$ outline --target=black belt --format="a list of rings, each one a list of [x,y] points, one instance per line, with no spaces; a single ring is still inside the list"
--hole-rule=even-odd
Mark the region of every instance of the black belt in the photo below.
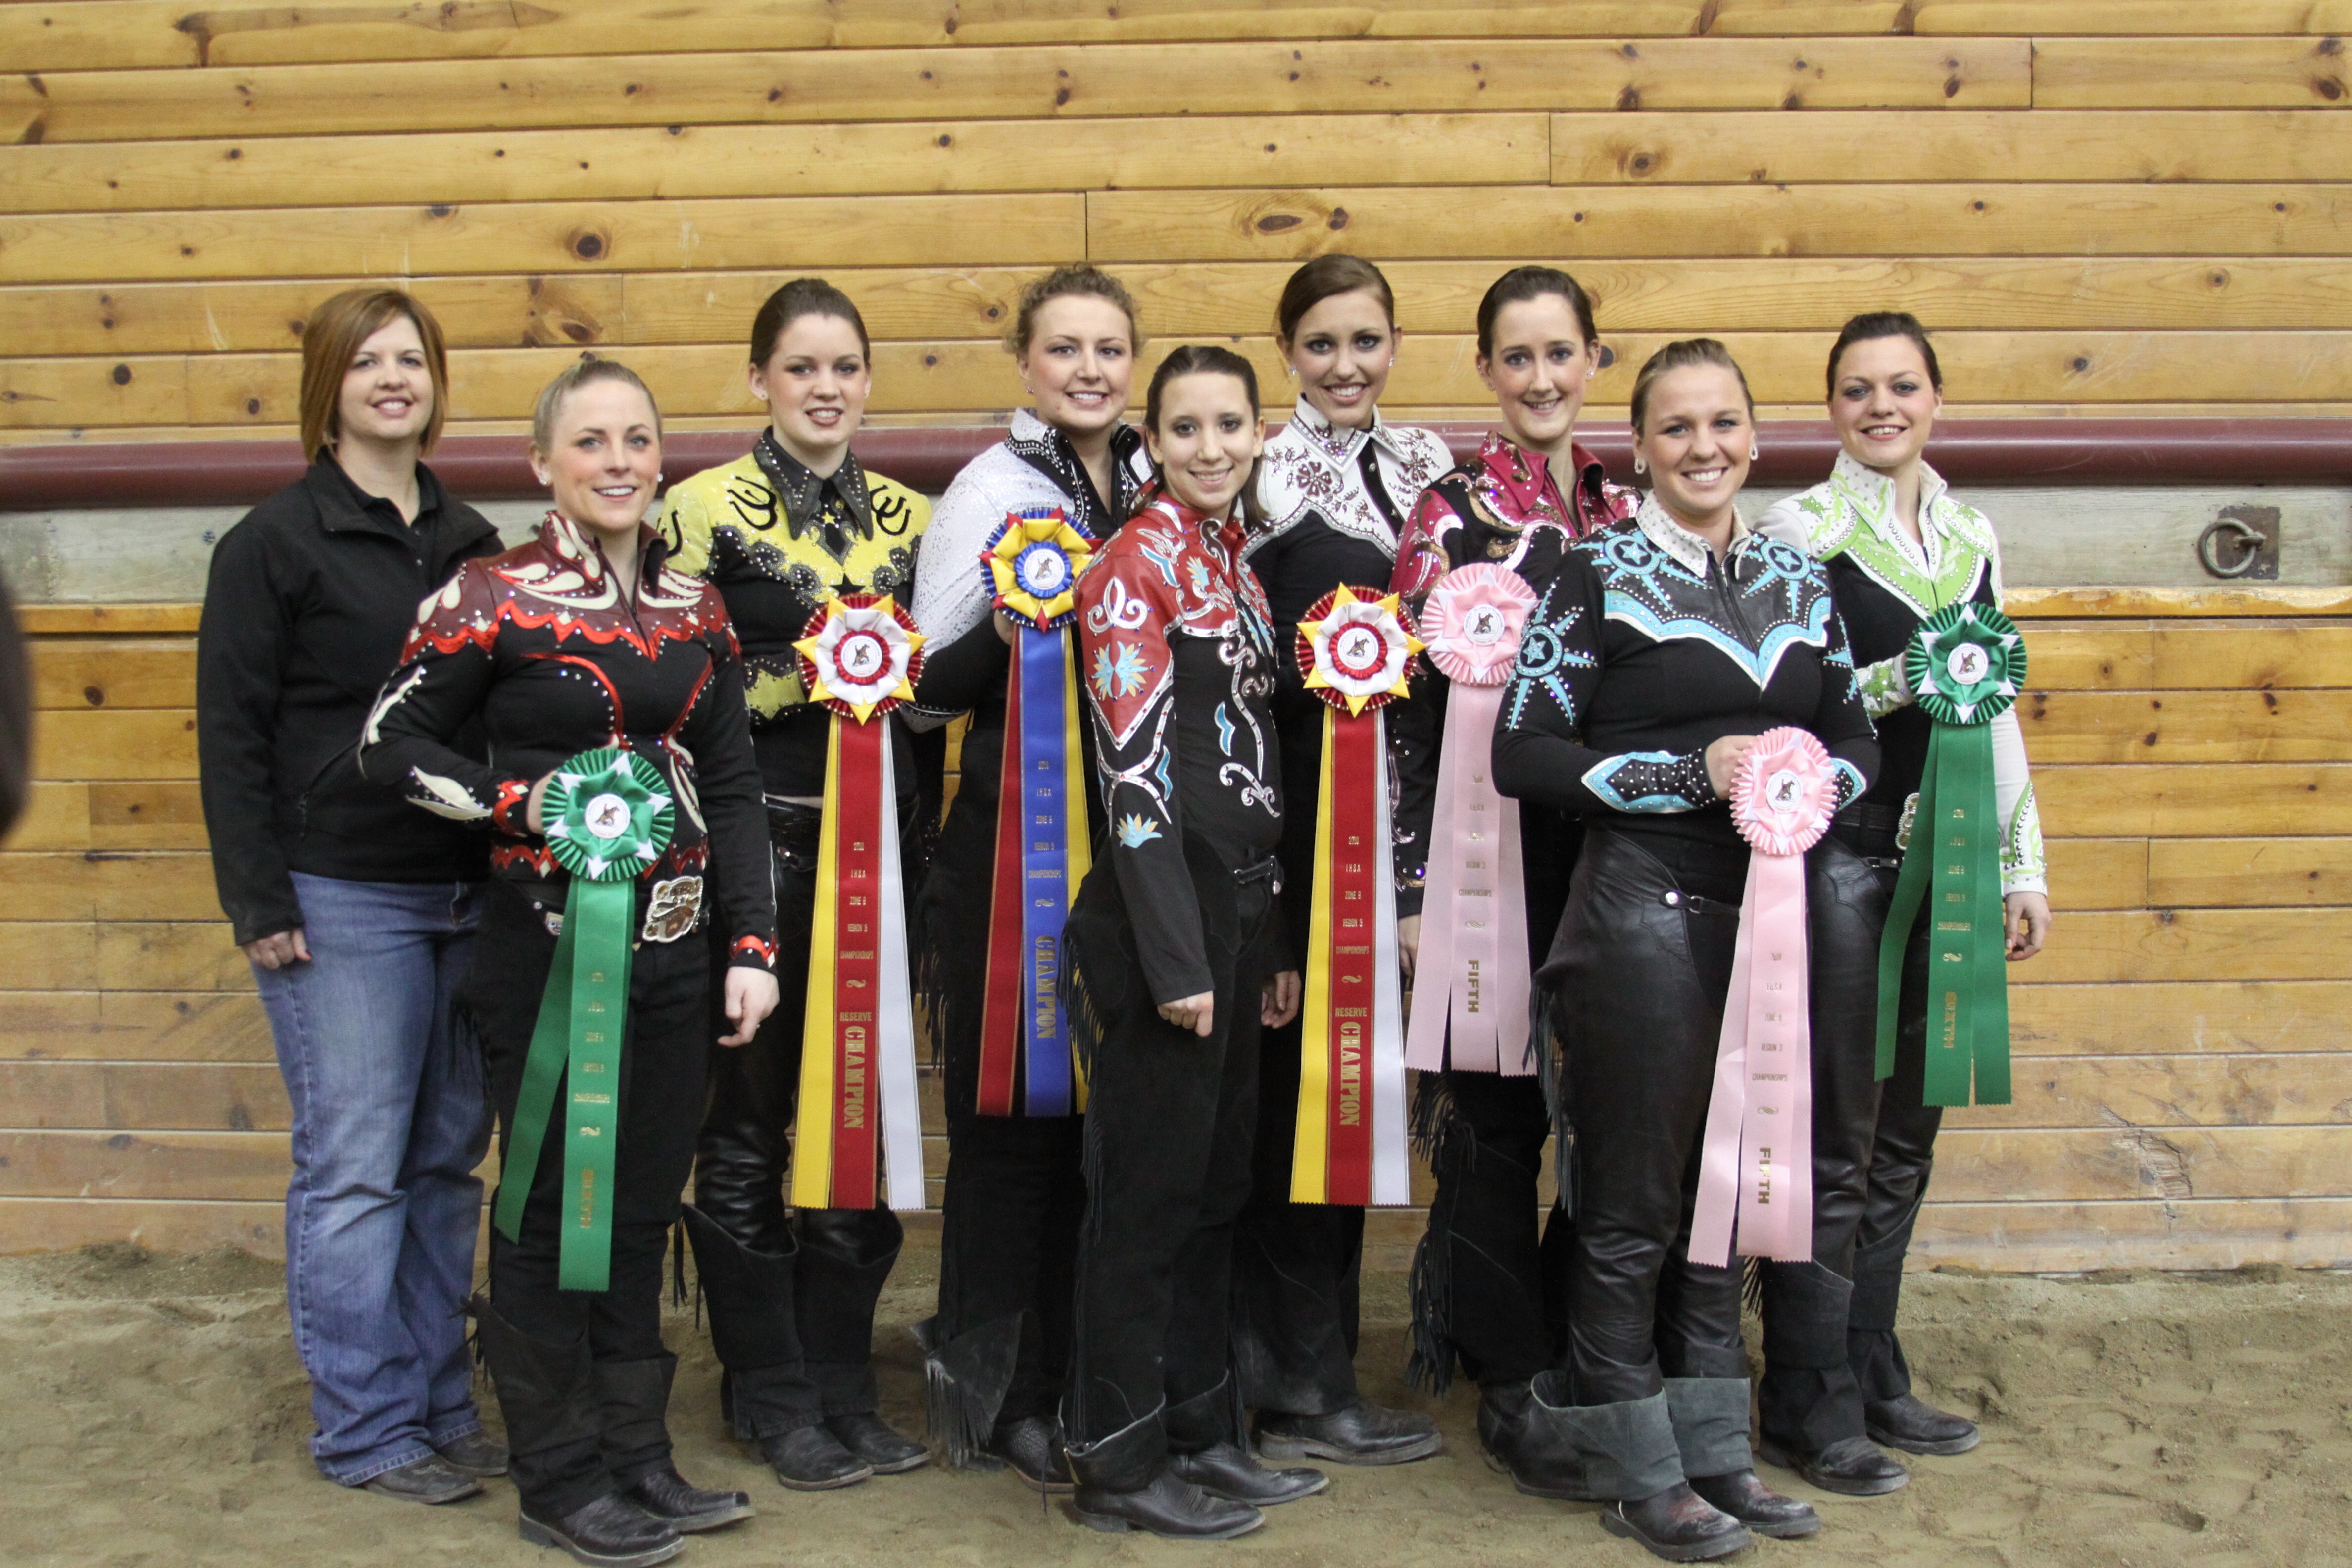
[[[1236,868],[1233,873],[1238,885],[1247,886],[1261,882],[1270,882],[1269,892],[1278,894],[1281,890],[1281,868],[1279,861],[1276,857],[1269,855],[1259,860]]]

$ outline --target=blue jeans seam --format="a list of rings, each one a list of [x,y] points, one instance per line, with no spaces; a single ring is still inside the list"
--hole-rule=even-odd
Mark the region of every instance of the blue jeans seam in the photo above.
[[[430,1456],[434,1450],[426,1444],[411,1438],[394,1445],[391,1449],[379,1451],[363,1465],[354,1469],[340,1472],[320,1465],[321,1473],[341,1485],[351,1488],[362,1487],[368,1481]]]

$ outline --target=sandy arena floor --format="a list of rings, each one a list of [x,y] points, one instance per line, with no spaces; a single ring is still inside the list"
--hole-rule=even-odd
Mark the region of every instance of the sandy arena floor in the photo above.
[[[2204,1279],[2136,1276],[2063,1281],[1944,1275],[1917,1279],[1906,1299],[1908,1347],[1929,1379],[1922,1392],[1980,1418],[1987,1440],[1968,1457],[1914,1460],[1914,1483],[1893,1498],[1864,1501],[1822,1496],[1768,1468],[1767,1479],[1812,1498],[1828,1523],[1811,1542],[1764,1542],[1735,1563],[2115,1568],[2352,1563],[2352,1278],[2268,1270]],[[78,1255],[0,1260],[0,1551],[10,1564],[119,1568],[320,1568],[346,1564],[554,1565],[565,1560],[517,1541],[510,1489],[434,1510],[330,1486],[307,1461],[307,1390],[289,1343],[277,1265],[230,1252],[175,1258],[102,1247]],[[672,1414],[683,1470],[699,1484],[749,1489],[761,1515],[733,1531],[694,1540],[681,1563],[1029,1568],[1033,1565],[1202,1563],[1213,1557],[1264,1568],[1408,1563],[1433,1568],[1650,1563],[1637,1548],[1602,1535],[1589,1509],[1521,1498],[1478,1457],[1468,1389],[1434,1405],[1451,1447],[1440,1458],[1390,1470],[1336,1470],[1329,1493],[1274,1512],[1257,1535],[1217,1548],[1088,1532],[1007,1479],[923,1471],[815,1498],[786,1492],[719,1432],[710,1350],[681,1317],[670,1335],[685,1357]],[[917,1355],[904,1326],[927,1312],[935,1255],[911,1255],[884,1300],[878,1342],[888,1415],[919,1428]],[[1401,1280],[1367,1280],[1365,1384],[1384,1399],[1420,1404],[1398,1384],[1404,1310]]]

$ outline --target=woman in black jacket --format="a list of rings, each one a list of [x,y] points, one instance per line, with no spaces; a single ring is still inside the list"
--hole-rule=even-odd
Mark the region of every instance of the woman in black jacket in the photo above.
[[[480,840],[457,823],[424,815],[362,777],[354,760],[362,722],[424,597],[464,561],[501,548],[491,524],[449,495],[419,459],[441,429],[446,374],[442,332],[426,309],[399,291],[370,287],[341,293],[315,310],[304,329],[300,413],[310,471],[227,531],[214,552],[199,640],[197,712],[203,798],[221,903],[255,970],[292,1109],[292,1173],[285,1215],[289,1308],[297,1348],[312,1382],[312,1458],[329,1479],[422,1502],[452,1501],[505,1468],[504,1450],[480,1434],[464,1346],[463,1301],[471,1288],[488,1116],[475,1055],[452,1036],[452,1001],[471,948],[485,856]]]
[[[583,359],[543,391],[534,420],[532,463],[555,504],[530,543],[467,567],[423,604],[406,651],[366,723],[362,764],[425,811],[485,829],[495,838],[478,952],[461,999],[477,1027],[505,1136],[488,1298],[475,1304],[506,1424],[525,1540],[564,1547],[583,1563],[636,1568],[677,1554],[679,1536],[749,1517],[747,1496],[690,1488],[675,1470],[664,1416],[676,1360],[660,1340],[661,1265],[694,1155],[712,1035],[711,948],[698,934],[706,919],[723,923],[722,1047],[745,1044],[777,1003],[775,901],[738,646],[718,590],[670,565],[667,542],[643,521],[660,476],[659,414],[635,374],[612,361]],[[487,732],[488,763],[451,744],[478,721]],[[636,784],[606,772],[615,753]]]
[[[1880,757],[1824,571],[1799,550],[1748,531],[1734,503],[1755,454],[1753,412],[1744,378],[1722,343],[1699,338],[1666,345],[1643,366],[1631,397],[1637,471],[1650,470],[1654,488],[1634,518],[1566,549],[1522,639],[1494,738],[1494,779],[1501,794],[1581,816],[1587,832],[1550,958],[1534,983],[1561,1040],[1562,1188],[1573,1197],[1567,1375],[1537,1378],[1528,1414],[1577,1463],[1553,1493],[1607,1500],[1602,1525],[1673,1562],[1707,1560],[1738,1551],[1754,1532],[1795,1537],[1820,1529],[1811,1509],[1764,1489],[1753,1473],[1738,1269],[1690,1257],[1699,1161],[1750,857],[1725,802],[1756,736],[1785,725],[1810,731],[1826,751],[1841,803],[1862,795]],[[1858,855],[1825,839],[1806,858],[1814,1102],[1871,1069],[1874,969],[1885,896]]]

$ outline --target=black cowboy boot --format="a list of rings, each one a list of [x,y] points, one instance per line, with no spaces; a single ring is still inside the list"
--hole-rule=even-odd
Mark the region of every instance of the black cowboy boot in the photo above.
[[[1511,1476],[1516,1489],[1528,1495],[1564,1500],[1596,1500],[1570,1429],[1565,1374],[1550,1370],[1526,1383],[1506,1383],[1482,1386],[1476,1426],[1489,1465]]]
[[[713,1343],[722,1365],[721,1412],[738,1438],[754,1445],[785,1488],[797,1490],[830,1490],[868,1479],[873,1468],[849,1453],[824,1426],[820,1396],[804,1373],[794,1307],[795,1258],[745,1247],[710,1217],[690,1204],[682,1209],[709,1311]]]
[[[1762,1277],[1763,1345],[1767,1370],[1759,1402],[1763,1425],[1759,1452],[1825,1490],[1851,1496],[1882,1496],[1907,1484],[1907,1470],[1875,1447],[1866,1435],[1863,1394],[1848,1358],[1848,1330],[1854,1284],[1820,1263],[1766,1263]]]
[[[1665,1393],[1681,1462],[1693,1492],[1758,1534],[1793,1539],[1818,1533],[1822,1521],[1811,1506],[1772,1491],[1755,1476],[1748,1438],[1749,1384],[1744,1378],[1666,1378]]]
[[[887,1210],[801,1209],[797,1215],[802,1243],[795,1268],[796,1310],[806,1373],[820,1395],[825,1427],[842,1447],[877,1475],[903,1473],[928,1462],[929,1450],[894,1429],[877,1415],[877,1392],[870,1361],[875,1306],[899,1252],[903,1232],[898,1216]]]
[[[1269,1469],[1260,1465],[1238,1438],[1233,1375],[1230,1372],[1213,1389],[1166,1407],[1164,1419],[1171,1471],[1214,1496],[1263,1508],[1295,1500],[1325,1490],[1329,1479],[1322,1471],[1309,1468]]]
[[[568,1346],[534,1340],[514,1327],[478,1295],[474,1303],[484,1359],[490,1372],[509,1435],[510,1474],[521,1497],[518,1533],[532,1544],[560,1546],[582,1563],[599,1568],[647,1568],[677,1555],[684,1544],[676,1531],[622,1496],[602,1458],[602,1415],[597,1403],[590,1350],[584,1336]]]
[[[1070,1446],[1067,1454],[1076,1487],[1072,1504],[1080,1521],[1093,1530],[1116,1533],[1136,1529],[1172,1539],[1223,1540],[1248,1533],[1265,1522],[1258,1508],[1214,1496],[1167,1468],[1167,1438],[1158,1409],[1109,1436],[1091,1444]]]
[[[1559,1419],[1579,1456],[1594,1496],[1613,1500],[1599,1517],[1607,1532],[1634,1541],[1654,1555],[1668,1562],[1708,1561],[1741,1550],[1752,1542],[1746,1527],[1697,1495],[1685,1478],[1667,1395],[1663,1393],[1643,1399],[1603,1405],[1559,1407]]]
[[[596,1363],[594,1382],[602,1414],[605,1464],[629,1500],[682,1534],[708,1531],[753,1516],[749,1495],[740,1491],[709,1491],[690,1486],[677,1473],[665,1419],[677,1358],[667,1354],[636,1361]]]

